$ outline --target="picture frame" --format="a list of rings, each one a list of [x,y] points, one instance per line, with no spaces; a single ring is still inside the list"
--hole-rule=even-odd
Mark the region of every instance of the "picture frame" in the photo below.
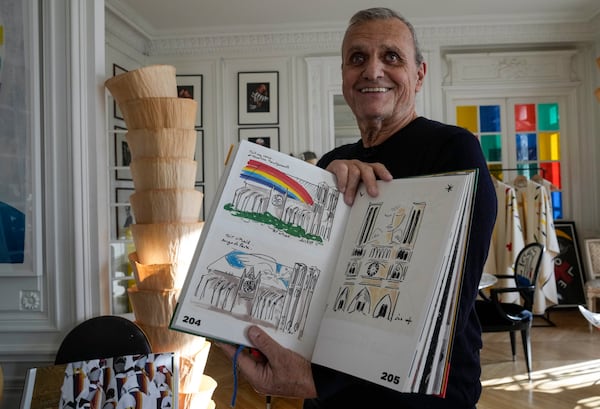
[[[279,150],[279,127],[264,127],[262,128],[239,128],[239,134],[238,141],[247,140],[275,150]]]
[[[130,203],[129,198],[136,190],[132,187],[117,187],[115,190],[115,234],[118,239],[126,237],[126,228],[135,223],[134,215]]]
[[[590,280],[600,278],[600,238],[590,238],[585,240],[585,257],[586,257],[588,273],[587,278]]]
[[[279,123],[279,72],[275,71],[269,72],[238,72],[238,125],[273,125]]]
[[[116,119],[120,120],[124,120],[123,114],[121,112],[120,108],[116,102],[113,97],[113,117]],[[113,63],[112,71],[113,77],[127,72],[129,71],[119,65]]]
[[[204,196],[205,190],[205,185],[202,183],[196,183],[194,187],[194,189],[203,193],[202,204],[200,216],[202,221],[205,221],[205,216],[206,212],[205,207],[206,201]]]
[[[128,181],[133,181],[129,167],[131,160],[131,153],[126,138],[126,133],[127,129],[121,126],[114,125],[113,129],[114,151],[115,180]]]
[[[194,159],[197,163],[196,183],[204,183],[204,165],[205,161],[204,150],[204,130],[197,130],[197,137],[195,150]]]
[[[187,98],[194,99],[197,103],[197,114],[195,124],[195,128],[201,128],[203,125],[203,75],[196,74],[194,75],[183,74],[181,75],[176,75],[177,93],[180,98]]]
[[[584,281],[585,273],[576,229],[574,221],[555,221],[554,224],[559,246],[560,252],[554,259],[554,270],[558,299],[558,306],[575,306],[581,304],[585,304],[584,285]]]

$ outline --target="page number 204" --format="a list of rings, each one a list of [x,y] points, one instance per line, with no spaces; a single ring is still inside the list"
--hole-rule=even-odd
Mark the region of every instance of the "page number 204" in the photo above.
[[[191,325],[200,326],[201,324],[201,319],[196,318],[185,315],[184,314],[183,321],[183,322]]]
[[[400,376],[396,375],[386,372],[382,372],[380,379],[394,384],[399,384],[400,382]]]

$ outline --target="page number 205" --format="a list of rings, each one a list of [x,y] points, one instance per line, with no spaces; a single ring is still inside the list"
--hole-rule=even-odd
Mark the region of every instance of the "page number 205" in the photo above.
[[[400,376],[396,375],[386,372],[382,372],[380,379],[394,384],[399,384],[400,382]]]

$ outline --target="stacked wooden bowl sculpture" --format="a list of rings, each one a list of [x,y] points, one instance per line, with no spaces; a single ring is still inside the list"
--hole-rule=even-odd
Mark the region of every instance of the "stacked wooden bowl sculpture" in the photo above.
[[[154,352],[180,352],[180,408],[214,408],[211,398],[217,382],[203,373],[211,343],[200,337],[170,330],[168,326],[198,241],[203,224],[200,215],[203,194],[194,188],[197,166],[194,156],[197,135],[194,127],[197,109],[196,100],[177,97],[176,73],[174,67],[167,65],[152,65],[111,77],[105,84],[122,111],[127,129],[126,139],[131,155],[130,169],[132,174],[134,189],[130,202],[135,221],[131,226],[135,252],[129,254],[136,284],[128,290],[136,322],[147,334]]]

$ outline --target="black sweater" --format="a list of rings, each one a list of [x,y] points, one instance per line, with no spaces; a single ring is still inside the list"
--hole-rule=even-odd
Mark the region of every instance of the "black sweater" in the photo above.
[[[362,142],[342,146],[324,155],[317,165],[326,168],[334,159],[356,159],[366,162],[378,162],[384,164],[395,178],[407,177],[478,168],[479,176],[459,307],[450,367],[449,380],[445,398],[415,394],[404,394],[316,365],[312,365],[319,398],[305,401],[305,408],[418,408],[471,409],[475,407],[481,393],[480,374],[481,374],[479,353],[482,346],[480,325],[474,310],[474,304],[482,271],[487,255],[496,215],[497,201],[494,188],[478,141],[471,133],[461,128],[444,124],[419,117],[381,144],[371,148],[364,148]]]

